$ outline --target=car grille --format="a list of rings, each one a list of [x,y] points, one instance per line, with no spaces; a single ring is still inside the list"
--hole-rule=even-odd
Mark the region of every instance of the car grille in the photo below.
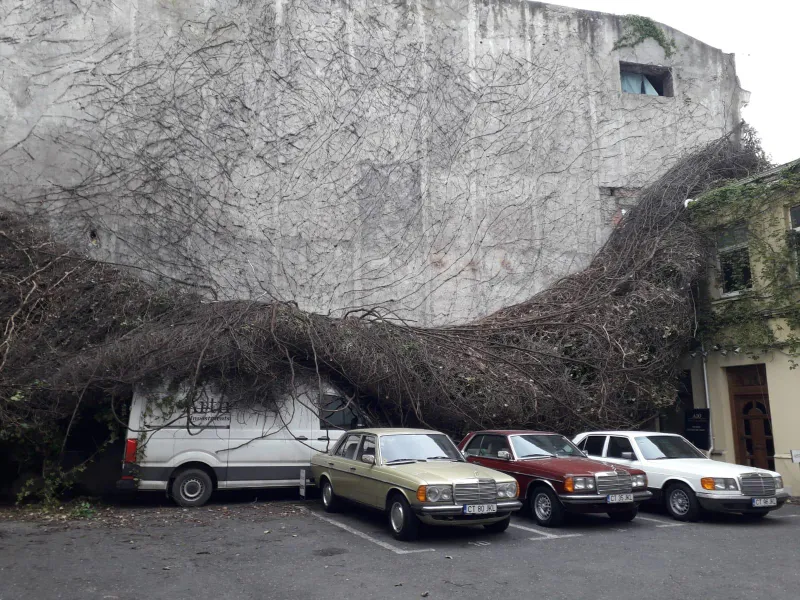
[[[774,477],[757,473],[748,473],[741,476],[741,490],[744,495],[755,496],[774,496],[776,491],[776,483]]]
[[[497,496],[496,481],[489,479],[479,479],[479,480],[467,483],[457,483],[454,487],[454,498],[456,504],[470,504],[496,502]]]
[[[596,483],[597,493],[603,495],[611,494],[628,493],[632,493],[632,480],[630,474],[626,472],[605,472],[596,474]]]

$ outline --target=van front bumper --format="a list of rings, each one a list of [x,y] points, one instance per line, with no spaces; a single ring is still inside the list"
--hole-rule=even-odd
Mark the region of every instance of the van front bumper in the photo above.
[[[784,491],[775,494],[776,502],[776,506],[758,507],[753,507],[752,502],[754,498],[761,499],[768,498],[761,496],[752,496],[725,494],[710,492],[697,492],[696,494],[699,504],[703,509],[716,512],[731,513],[762,513],[775,510],[782,507],[789,498],[789,493]]]

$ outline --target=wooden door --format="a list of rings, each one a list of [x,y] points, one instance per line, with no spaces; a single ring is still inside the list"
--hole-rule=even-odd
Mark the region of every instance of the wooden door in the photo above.
[[[774,442],[771,422],[765,365],[753,365],[744,367],[733,367],[727,369],[735,443],[736,462],[745,465],[774,470]]]

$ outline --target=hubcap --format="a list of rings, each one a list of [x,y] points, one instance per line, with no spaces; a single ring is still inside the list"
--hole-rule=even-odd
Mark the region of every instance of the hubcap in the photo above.
[[[323,488],[322,495],[324,504],[327,506],[330,505],[332,496],[332,490],[330,484],[326,482]]]
[[[534,506],[535,513],[538,519],[542,521],[547,521],[550,517],[552,513],[552,505],[549,498],[546,494],[542,493],[536,496]]]
[[[185,480],[181,487],[181,494],[182,498],[189,501],[193,501],[202,496],[204,489],[204,485],[202,481],[195,478]]]
[[[690,501],[688,496],[684,490],[676,489],[670,494],[670,505],[673,512],[682,516],[689,512]]]
[[[393,502],[390,512],[390,517],[391,525],[394,531],[398,533],[403,529],[404,517],[404,508],[400,502]]]

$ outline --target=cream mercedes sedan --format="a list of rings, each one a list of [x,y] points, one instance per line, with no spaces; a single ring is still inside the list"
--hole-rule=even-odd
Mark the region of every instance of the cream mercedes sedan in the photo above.
[[[448,436],[437,431],[418,429],[361,429],[348,432],[329,453],[319,453],[312,458],[311,467],[315,483],[320,487],[324,509],[329,512],[337,511],[343,499],[386,512],[393,537],[402,540],[411,540],[417,537],[420,523],[435,525],[482,525],[491,531],[502,532],[509,526],[511,514],[523,506],[518,498],[518,484],[512,476],[478,465],[468,463]]]

